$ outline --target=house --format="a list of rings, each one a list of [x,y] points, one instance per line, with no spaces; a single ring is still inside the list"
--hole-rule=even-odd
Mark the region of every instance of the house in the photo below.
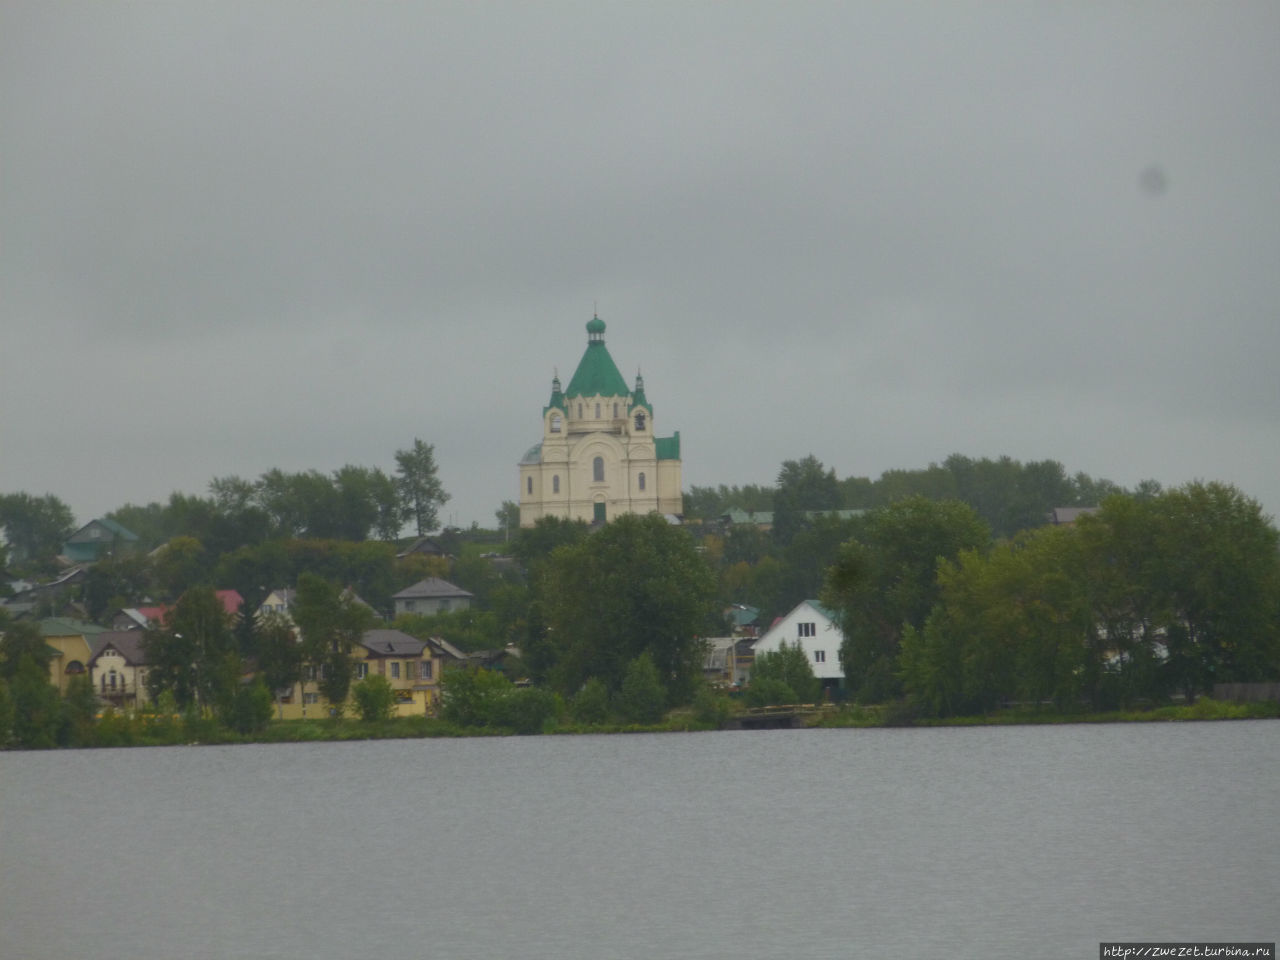
[[[784,616],[778,619],[754,644],[754,654],[757,658],[764,653],[777,652],[783,642],[793,647],[798,645],[806,653],[814,672],[825,690],[845,688],[845,680],[839,654],[843,639],[835,612],[814,600],[805,600]]]
[[[44,641],[53,653],[49,665],[50,683],[58,688],[60,694],[65,695],[70,677],[88,674],[94,638],[104,632],[104,628],[88,622],[62,617],[52,617],[39,621],[39,628]]]
[[[440,578],[429,577],[393,595],[394,609],[395,615],[407,614],[430,615],[468,609],[475,595]]]
[[[1054,525],[1072,525],[1082,516],[1098,513],[1100,508],[1095,506],[1088,507],[1058,507],[1051,510],[1047,517],[1047,523]]]
[[[111,619],[111,630],[145,629],[153,624],[158,626],[163,625],[166,616],[172,608],[170,605],[152,605],[140,607],[120,609]],[[232,617],[237,617],[244,600],[237,590],[219,590],[214,592],[227,614]]]
[[[63,545],[63,554],[73,563],[92,563],[106,556],[124,556],[135,551],[138,546],[138,536],[113,520],[104,518],[93,520],[70,535]]]
[[[289,612],[296,602],[297,590],[286,587],[272,590],[259,606],[257,613],[260,617],[269,614],[275,614],[283,617],[291,621],[292,619]]]
[[[654,408],[646,397],[643,378],[637,373],[634,388],[629,388],[604,343],[605,323],[597,316],[587,323],[588,345],[567,387],[563,390],[558,375],[553,376],[549,401],[541,410],[541,440],[528,449],[518,464],[520,525],[528,528],[545,516],[602,524],[624,513],[678,515],[683,514],[680,432],[668,437],[657,437]]]
[[[396,554],[397,560],[416,555],[447,558],[449,555],[443,546],[436,540],[430,537],[419,537],[412,543]]]
[[[93,687],[100,700],[118,709],[133,709],[150,702],[146,689],[147,663],[143,644],[145,632],[138,629],[100,632],[94,639],[90,668]]]
[[[745,684],[749,677],[751,664],[754,660],[751,639],[736,636],[709,638],[705,641],[707,645],[703,668],[704,678],[714,684],[733,686]]]
[[[396,698],[397,716],[431,715],[439,702],[440,679],[446,661],[453,659],[445,644],[434,638],[424,641],[394,629],[379,628],[365,632],[351,654],[353,686],[372,675],[382,675],[389,681]],[[284,719],[320,718],[332,715],[333,707],[319,691],[319,683],[323,677],[313,669],[308,669],[301,680],[288,690],[277,693],[280,717]]]

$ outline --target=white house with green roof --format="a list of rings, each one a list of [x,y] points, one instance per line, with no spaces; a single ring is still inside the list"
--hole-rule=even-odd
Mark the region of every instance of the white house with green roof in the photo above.
[[[638,373],[634,388],[630,390],[604,344],[605,323],[597,315],[587,324],[588,346],[566,390],[557,376],[553,378],[550,401],[542,410],[542,440],[529,449],[519,464],[521,526],[531,526],[540,518],[548,516],[604,523],[621,514],[658,512],[677,516],[683,512],[679,432],[669,437],[656,437],[654,411],[645,394],[643,379]]]
[[[842,688],[846,683],[839,655],[843,639],[836,612],[815,600],[809,599],[801,602],[787,614],[777,619],[769,629],[754,644],[754,653],[757,658],[764,653],[776,653],[784,642],[791,647],[799,647],[809,660],[815,676],[825,688]]]

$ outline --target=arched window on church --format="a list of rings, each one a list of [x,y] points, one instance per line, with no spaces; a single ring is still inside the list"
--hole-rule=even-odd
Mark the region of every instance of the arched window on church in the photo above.
[[[604,461],[602,457],[596,456],[593,461],[593,482],[604,482]]]
[[[560,479],[558,475],[553,475],[553,493],[557,495],[560,491]]]
[[[533,490],[533,485],[532,478],[531,476],[527,478],[527,493],[532,496]]]
[[[583,416],[583,407],[581,403],[578,403],[577,408],[577,415],[580,420]]]
[[[613,418],[616,419],[619,417],[619,405],[615,402],[613,405]]]
[[[595,407],[595,419],[601,419],[601,404],[596,402]]]
[[[554,414],[551,419],[550,424],[550,432],[555,433],[561,432],[561,418],[559,414]]]
[[[638,487],[640,491],[644,491],[646,488],[646,478],[644,472],[640,472],[638,476]]]
[[[635,416],[635,430],[642,433],[645,429],[645,416],[644,412],[637,412]]]

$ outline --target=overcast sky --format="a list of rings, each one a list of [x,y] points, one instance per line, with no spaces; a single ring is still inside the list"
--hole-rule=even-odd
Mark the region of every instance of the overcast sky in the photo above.
[[[553,372],[571,376],[597,305],[611,353],[628,381],[642,368],[660,435],[681,431],[685,485],[772,483],[782,462],[812,453],[843,477],[925,466],[950,454],[1046,459],[1121,483],[1226,480],[1280,514],[1280,3],[852,3],[118,3],[5,0],[0,22],[0,492],[56,493],[83,522],[123,505],[206,491],[212,477],[361,465],[394,470],[394,452],[419,437],[435,446],[450,522],[492,526],[500,501],[517,498],[517,459],[537,439]]]

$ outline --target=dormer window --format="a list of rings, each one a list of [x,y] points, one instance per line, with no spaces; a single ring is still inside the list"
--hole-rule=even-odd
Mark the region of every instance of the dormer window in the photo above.
[[[634,423],[636,432],[642,432],[646,429],[645,424],[646,420],[645,415],[643,412],[636,413]]]

